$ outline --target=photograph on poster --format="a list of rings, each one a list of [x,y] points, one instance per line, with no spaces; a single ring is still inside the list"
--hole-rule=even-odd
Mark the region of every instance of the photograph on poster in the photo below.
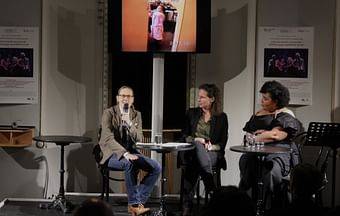
[[[0,48],[0,77],[33,77],[33,48]]]
[[[276,77],[299,78],[308,78],[308,49],[297,49],[291,48],[287,49],[273,48],[264,48],[264,77]]]

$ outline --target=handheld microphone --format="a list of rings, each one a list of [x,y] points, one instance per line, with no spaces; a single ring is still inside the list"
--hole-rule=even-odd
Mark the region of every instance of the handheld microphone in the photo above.
[[[124,113],[128,113],[129,108],[129,104],[127,103],[126,103],[123,105],[123,109]]]
[[[129,104],[127,103],[126,102],[123,106],[123,112],[122,116],[125,118],[122,119],[122,123],[124,127],[127,127],[128,125],[127,120],[129,120],[124,117],[128,116],[129,108]]]

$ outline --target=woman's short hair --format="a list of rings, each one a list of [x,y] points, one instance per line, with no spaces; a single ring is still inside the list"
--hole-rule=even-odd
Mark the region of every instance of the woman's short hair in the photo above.
[[[216,85],[214,84],[203,84],[199,86],[199,90],[203,90],[207,92],[207,96],[210,98],[214,98],[214,100],[212,103],[211,111],[212,115],[217,115],[221,113],[222,112],[221,97],[220,91]]]
[[[283,85],[280,83],[274,80],[272,81],[268,81],[264,83],[260,90],[260,93],[269,93],[272,100],[273,100],[277,103],[277,107],[280,108],[282,108],[288,106],[290,99],[290,94],[288,88]]]

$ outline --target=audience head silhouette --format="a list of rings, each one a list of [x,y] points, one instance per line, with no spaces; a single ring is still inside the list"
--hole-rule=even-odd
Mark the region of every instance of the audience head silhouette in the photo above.
[[[323,184],[323,178],[322,174],[318,169],[318,168],[310,164],[303,163],[305,164],[300,164],[295,167],[292,171],[291,176],[291,190],[293,197],[293,199],[311,199],[314,194],[318,192],[321,188]]]
[[[229,214],[227,215],[249,216],[255,216],[255,209],[251,199],[245,192],[240,190],[234,186],[222,186],[219,190],[215,192],[210,200],[206,209],[203,215],[224,215]]]
[[[94,216],[92,215],[101,216],[112,216],[114,215],[111,207],[108,203],[100,199],[96,198],[91,198],[89,199],[84,201],[76,210],[74,214],[74,216]]]

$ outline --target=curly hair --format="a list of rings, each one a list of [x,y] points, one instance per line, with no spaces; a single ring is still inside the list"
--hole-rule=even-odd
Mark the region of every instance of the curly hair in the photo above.
[[[276,102],[278,108],[280,109],[287,106],[289,104],[290,98],[290,94],[288,88],[286,87],[280,83],[274,80],[272,81],[268,81],[264,83],[260,90],[260,93],[269,93],[272,100]]]
[[[221,96],[220,91],[216,85],[214,84],[203,84],[199,86],[199,90],[203,90],[207,92],[207,96],[210,98],[214,98],[214,101],[212,102],[211,109],[211,114],[214,115],[219,115],[222,111]]]

